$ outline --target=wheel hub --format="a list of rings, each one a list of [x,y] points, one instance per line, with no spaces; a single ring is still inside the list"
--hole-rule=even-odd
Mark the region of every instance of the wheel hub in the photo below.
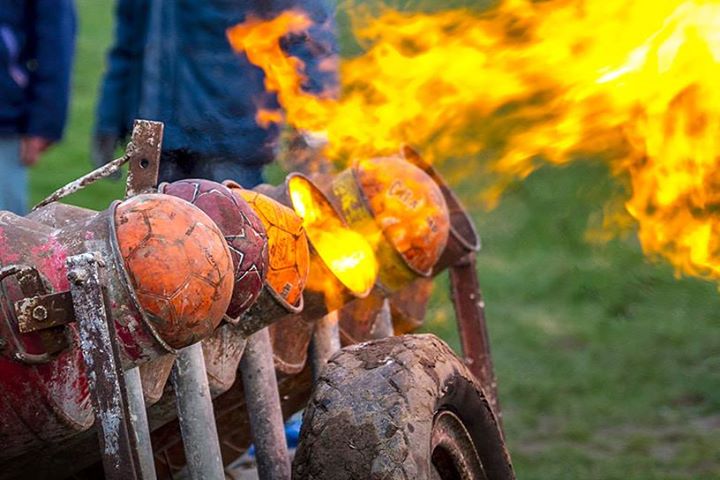
[[[487,479],[486,475],[471,436],[458,416],[446,409],[436,414],[433,424],[431,439],[431,458],[433,475],[435,479],[444,480],[459,479],[464,480]]]

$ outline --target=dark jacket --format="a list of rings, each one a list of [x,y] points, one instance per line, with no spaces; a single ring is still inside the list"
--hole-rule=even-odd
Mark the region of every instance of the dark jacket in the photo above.
[[[273,147],[280,131],[276,125],[264,129],[254,121],[258,108],[278,108],[276,96],[265,92],[263,71],[248,62],[246,57],[233,51],[226,37],[226,29],[246,20],[250,15],[271,18],[289,8],[301,8],[316,22],[307,35],[287,40],[285,47],[288,52],[301,58],[309,67],[308,89],[314,92],[336,87],[335,73],[320,72],[319,63],[325,58],[337,55],[333,17],[330,0],[118,0],[115,46],[109,54],[107,71],[101,89],[101,98],[97,111],[96,134],[123,137],[127,135],[135,117],[165,122],[163,150],[190,150],[206,158],[236,161],[245,165],[261,165],[273,160]]]
[[[63,132],[67,115],[70,87],[70,81],[76,24],[75,13],[72,0],[0,0],[0,134],[16,134],[37,136],[53,140],[59,140]]]

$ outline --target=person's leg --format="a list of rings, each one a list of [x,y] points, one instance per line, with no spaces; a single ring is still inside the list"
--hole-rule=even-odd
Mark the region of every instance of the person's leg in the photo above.
[[[19,215],[27,214],[28,183],[26,167],[21,163],[20,154],[20,136],[0,136],[0,210],[4,210],[11,211]]]
[[[253,165],[249,166],[230,161],[207,160],[198,162],[196,170],[194,172],[200,178],[204,178],[218,182],[226,180],[233,180],[246,188],[252,188],[264,182],[263,169],[263,165]]]
[[[191,169],[192,161],[188,158],[189,154],[186,150],[171,150],[162,152],[160,161],[158,177],[158,183],[166,182],[169,183],[188,178],[192,178]]]

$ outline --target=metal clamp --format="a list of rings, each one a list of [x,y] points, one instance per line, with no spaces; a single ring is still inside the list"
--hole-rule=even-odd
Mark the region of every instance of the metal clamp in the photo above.
[[[18,333],[26,333],[21,330],[19,319],[14,325],[10,314],[6,317],[14,348],[13,357],[18,361],[29,364],[39,364],[46,363],[52,360],[54,354],[68,347],[69,343],[64,332],[47,330],[39,333],[41,341],[47,352],[41,353],[29,353],[25,348],[24,342],[18,337]],[[31,297],[47,294],[48,286],[37,269],[28,265],[9,265],[0,269],[0,283],[11,277],[15,277],[19,287],[25,297]],[[14,312],[17,317],[17,304]],[[37,315],[41,316],[39,310]],[[26,298],[18,302],[23,302]]]
[[[18,328],[21,333],[29,333],[48,329],[65,325],[75,320],[73,314],[72,298],[69,291],[64,292],[35,296],[17,301],[14,305],[15,309],[15,313],[18,321]]]

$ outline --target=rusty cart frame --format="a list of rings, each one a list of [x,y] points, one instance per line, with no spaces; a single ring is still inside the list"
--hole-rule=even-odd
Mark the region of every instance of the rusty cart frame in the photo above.
[[[117,335],[107,313],[109,302],[103,280],[106,261],[101,251],[73,256],[67,260],[69,291],[42,301],[59,301],[66,310],[72,309],[80,331],[82,354],[88,371],[90,394],[95,415],[95,434],[88,433],[66,445],[56,445],[2,467],[0,478],[22,478],[11,474],[47,461],[57,475],[70,474],[86,478],[99,469],[74,472],[72,466],[48,460],[62,454],[78,455],[77,467],[99,458],[106,479],[148,480],[173,477],[179,445],[187,479],[222,478],[227,459],[242,452],[251,438],[255,447],[258,472],[261,479],[290,479],[292,472],[283,426],[284,418],[305,406],[316,385],[329,381],[322,368],[341,348],[343,311],[306,313],[304,321],[313,321],[309,363],[296,375],[276,374],[271,341],[266,325],[275,319],[259,321],[256,329],[248,333],[240,363],[240,384],[212,400],[200,343],[183,349],[171,365],[170,382],[175,394],[155,409],[160,412],[148,416],[138,366],[125,372],[119,360]],[[450,234],[447,246],[432,273],[432,277],[448,269],[452,301],[462,348],[461,362],[471,374],[487,409],[481,416],[494,433],[483,444],[465,445],[468,439],[457,413],[447,409],[436,413],[433,423],[433,445],[449,445],[449,454],[463,456],[463,449],[475,448],[481,461],[474,466],[460,458],[462,478],[514,479],[502,432],[502,417],[493,370],[483,301],[477,276],[476,255],[480,247],[479,237],[467,212],[437,172],[410,149],[403,150],[404,158],[423,170],[439,185],[450,212]],[[163,124],[137,120],[126,155],[60,189],[37,206],[47,206],[128,164],[127,196],[156,190]],[[373,311],[377,327],[373,334],[378,340],[393,335],[391,319],[396,305],[409,311],[408,315],[422,317],[425,308],[414,304],[419,286],[414,284],[389,296],[375,293],[382,308]],[[37,303],[23,307],[29,327],[44,320]],[[361,343],[352,347],[352,352],[381,347]],[[1,274],[5,277],[24,273],[6,266]],[[49,471],[38,475],[50,479]]]

